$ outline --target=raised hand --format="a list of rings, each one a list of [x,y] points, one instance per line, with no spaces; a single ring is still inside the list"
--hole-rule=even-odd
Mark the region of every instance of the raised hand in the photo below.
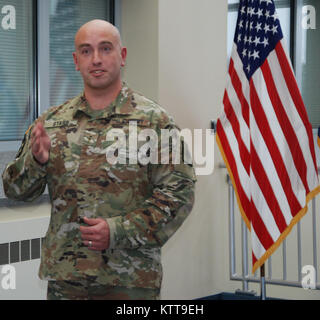
[[[38,122],[35,126],[32,131],[31,138],[31,145],[32,153],[34,157],[39,163],[44,164],[48,162],[51,145],[51,141],[41,122]]]

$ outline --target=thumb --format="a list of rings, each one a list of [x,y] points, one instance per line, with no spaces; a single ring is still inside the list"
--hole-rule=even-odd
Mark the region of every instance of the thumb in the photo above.
[[[102,221],[100,219],[96,219],[92,218],[90,219],[86,217],[83,218],[85,223],[92,226],[98,224],[100,222]]]

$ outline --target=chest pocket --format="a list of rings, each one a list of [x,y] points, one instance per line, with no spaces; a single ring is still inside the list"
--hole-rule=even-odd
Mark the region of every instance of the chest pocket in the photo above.
[[[74,170],[76,166],[73,166],[70,164],[75,163],[72,153],[70,144],[68,140],[68,136],[74,134],[77,130],[77,121],[60,120],[62,121],[47,120],[44,124],[44,127],[51,140],[51,145],[49,163],[48,168],[49,172],[61,175]]]

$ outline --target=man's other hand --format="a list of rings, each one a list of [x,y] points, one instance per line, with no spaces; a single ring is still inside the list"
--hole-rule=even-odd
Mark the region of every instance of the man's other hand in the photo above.
[[[35,126],[32,131],[31,138],[31,145],[32,153],[34,157],[40,164],[44,164],[48,162],[51,145],[51,141],[41,122],[38,122]]]
[[[104,250],[109,248],[110,236],[110,231],[108,223],[104,219],[100,218],[95,219],[91,219],[84,217],[84,222],[89,226],[80,226],[81,235],[84,243],[89,249],[94,250]]]

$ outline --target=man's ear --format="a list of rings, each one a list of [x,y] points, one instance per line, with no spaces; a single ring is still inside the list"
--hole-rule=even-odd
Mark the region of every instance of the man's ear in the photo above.
[[[125,65],[127,53],[127,49],[126,47],[122,47],[121,50],[121,59],[122,57],[121,66],[124,67]]]
[[[79,71],[80,70],[78,66],[78,61],[76,52],[74,52],[72,53],[75,66],[76,70]]]

